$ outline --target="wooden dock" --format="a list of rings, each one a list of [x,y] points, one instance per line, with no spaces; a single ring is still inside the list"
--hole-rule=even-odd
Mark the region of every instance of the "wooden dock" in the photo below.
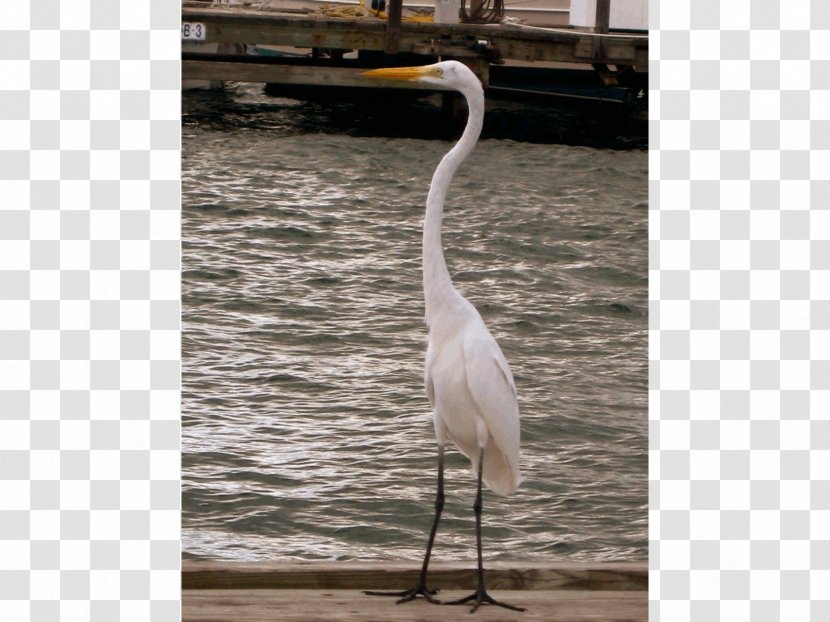
[[[369,68],[399,64],[427,64],[438,59],[454,58],[465,63],[475,71],[486,87],[490,83],[490,65],[533,64],[548,63],[596,70],[605,85],[611,87],[633,85],[642,91],[648,66],[648,34],[607,32],[607,26],[594,32],[569,28],[540,28],[509,24],[441,24],[429,22],[394,22],[375,18],[349,19],[327,17],[319,13],[287,13],[244,6],[225,8],[191,4],[182,7],[182,20],[191,40],[197,35],[204,44],[269,46],[308,52],[308,57],[199,54],[198,48],[183,53],[182,77],[189,80],[217,80],[312,86],[362,88],[388,88],[388,82],[366,78],[359,74]],[[406,87],[407,83],[395,83],[396,88]]]
[[[182,572],[183,622],[334,621],[386,622],[407,621],[427,622],[460,618],[469,608],[432,605],[422,599],[399,605],[393,599],[363,595],[362,590],[397,590],[411,587],[417,582],[419,562],[319,562],[249,563],[184,561]],[[499,600],[527,608],[525,613],[485,605],[475,613],[477,619],[489,621],[624,622],[645,622],[647,618],[647,592],[648,574],[646,562],[604,563],[540,563],[490,562],[486,570],[487,590]],[[434,562],[430,569],[430,587],[441,589],[439,597],[448,600],[469,594],[475,586],[475,571],[470,563]]]

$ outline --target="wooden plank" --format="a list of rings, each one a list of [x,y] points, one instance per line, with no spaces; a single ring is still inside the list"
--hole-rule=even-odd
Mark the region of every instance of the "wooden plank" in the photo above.
[[[648,64],[648,36],[611,34],[586,36],[584,32],[561,29],[529,29],[489,24],[443,24],[402,22],[400,29],[399,52],[412,52],[439,39],[460,43],[459,48],[473,46],[478,39],[489,41],[491,47],[496,49],[501,58],[536,61],[583,62],[588,59],[609,64],[633,64],[645,70]],[[381,20],[332,19],[314,16],[282,15],[260,11],[183,8],[183,20],[204,22],[207,26],[207,42],[257,43],[264,45],[280,45],[310,48],[360,49],[381,51],[386,49],[386,23]],[[597,60],[592,53],[597,36],[607,43],[605,57]]]
[[[301,66],[243,62],[209,61],[183,60],[182,65],[182,79],[207,80],[219,80],[340,87],[371,88],[398,88],[416,90],[425,90],[424,85],[405,81],[390,81],[377,78],[368,78],[361,75],[361,69],[339,67]],[[427,90],[442,90],[439,85]]]
[[[550,61],[570,63],[577,62],[582,63],[586,60],[577,60],[576,47],[578,40],[566,42],[559,42],[555,41],[545,42],[526,40],[519,38],[509,38],[491,37],[490,41],[492,46],[498,49],[501,58],[528,61]]]
[[[224,21],[207,23],[207,42],[218,42],[254,43],[264,45],[291,46],[305,48],[321,48],[382,50],[385,43],[385,35],[382,29],[368,28],[347,28],[348,24],[339,25],[335,28],[328,28],[326,22],[319,20],[312,21],[305,20],[285,25],[279,22],[272,24],[261,24],[245,22],[228,22]]]
[[[419,562],[288,562],[254,563],[201,561],[184,561],[182,569],[182,589],[404,589],[416,584],[419,572]],[[635,591],[647,589],[648,575],[646,562],[572,563],[541,563],[489,562],[485,569],[487,584],[495,589],[548,590],[576,589],[592,591]],[[430,566],[430,585],[444,589],[473,589],[477,580],[473,563],[451,562],[433,562]]]
[[[391,598],[368,596],[353,590],[184,590],[182,601],[182,618],[184,622],[275,622],[343,621],[378,622],[445,622],[452,619],[472,619],[484,622],[551,622],[647,622],[647,591],[626,592],[546,591],[491,591],[492,597],[528,609],[522,613],[484,604],[471,618],[468,606],[449,607],[431,604],[421,599],[399,605]],[[465,596],[468,592],[448,591],[439,593],[440,598],[448,600]]]
[[[250,10],[241,10],[195,9],[186,7],[181,11],[184,21],[198,21],[215,25],[226,24],[234,24],[250,33],[256,33],[256,29],[263,29],[261,36],[290,29],[322,29],[334,32],[340,31],[357,30],[368,32],[378,32],[385,36],[385,24],[384,20],[358,19],[340,19],[309,15],[304,16],[279,14]],[[541,41],[572,41],[583,35],[582,31],[563,29],[525,28],[492,24],[438,24],[430,22],[402,22],[402,31],[428,37],[446,36],[452,38],[463,37],[467,35],[485,39],[492,36],[503,36],[518,39]],[[648,47],[648,35],[626,34],[607,34],[610,39],[630,41],[634,44]],[[256,43],[270,43],[264,40]]]
[[[612,41],[605,41],[605,57],[609,64],[618,64],[619,61],[624,61],[633,62],[636,58],[636,49],[632,46],[612,40]],[[610,59],[613,59],[613,63]]]

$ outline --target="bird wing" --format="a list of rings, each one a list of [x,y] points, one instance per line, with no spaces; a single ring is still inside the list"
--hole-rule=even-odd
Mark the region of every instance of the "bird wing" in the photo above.
[[[509,366],[499,347],[482,322],[477,322],[465,332],[463,343],[464,360],[467,385],[474,402],[488,429],[496,445],[513,467],[517,467],[519,446],[519,415],[515,384]]]
[[[432,406],[434,409],[435,405],[434,384],[433,383],[432,378],[427,367],[425,375],[425,389],[431,406]]]

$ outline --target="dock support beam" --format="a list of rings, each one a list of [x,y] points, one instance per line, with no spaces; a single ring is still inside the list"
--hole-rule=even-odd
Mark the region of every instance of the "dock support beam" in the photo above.
[[[399,51],[399,44],[401,27],[402,7],[402,0],[389,0],[387,18],[386,42],[385,51],[388,54],[397,54]]]

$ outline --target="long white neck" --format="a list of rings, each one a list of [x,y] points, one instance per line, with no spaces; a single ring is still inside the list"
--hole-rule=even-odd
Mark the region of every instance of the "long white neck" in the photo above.
[[[467,100],[469,111],[467,125],[460,139],[442,159],[433,176],[427,199],[423,233],[423,279],[427,324],[431,326],[431,319],[440,309],[450,305],[460,297],[453,285],[444,259],[441,236],[443,210],[448,188],[456,171],[475,146],[481,131],[484,112],[484,96],[482,88],[477,85],[463,93]]]

